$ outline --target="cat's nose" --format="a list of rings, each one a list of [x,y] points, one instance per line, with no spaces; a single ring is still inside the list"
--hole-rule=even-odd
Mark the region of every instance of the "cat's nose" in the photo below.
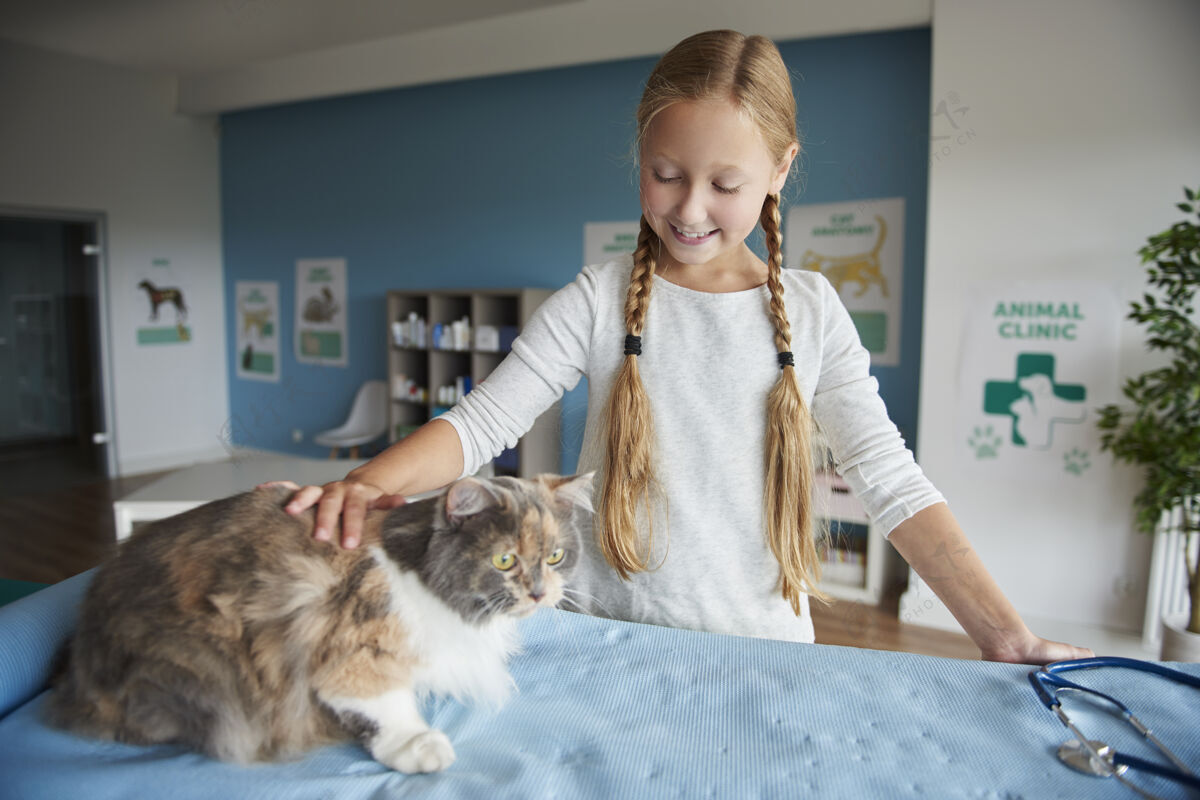
[[[534,603],[538,602],[545,596],[545,592],[542,590],[532,590],[528,592],[528,596]]]

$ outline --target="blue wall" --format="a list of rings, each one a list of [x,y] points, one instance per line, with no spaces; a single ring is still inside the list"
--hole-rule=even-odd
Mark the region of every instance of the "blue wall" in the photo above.
[[[590,221],[634,220],[640,214],[631,151],[634,110],[653,58],[432,85],[232,113],[222,117],[221,175],[232,442],[241,445],[314,456],[324,453],[309,441],[312,434],[342,422],[359,383],[386,375],[384,292],[394,288],[476,288],[530,286],[556,288],[570,282],[581,267],[583,225]],[[928,157],[930,50],[929,29],[782,42],[780,49],[793,73],[805,153],[801,177],[785,190],[785,202],[818,203],[899,196],[906,197],[904,321],[900,367],[875,369],[892,416],[908,435],[915,435]],[[338,368],[297,364],[292,347],[296,259],[346,257],[349,283],[349,366]],[[234,283],[242,279],[280,282],[281,382],[273,384],[236,378]],[[572,469],[582,426],[582,392],[575,390],[565,412],[564,464]],[[306,432],[304,444],[291,443],[292,428]]]

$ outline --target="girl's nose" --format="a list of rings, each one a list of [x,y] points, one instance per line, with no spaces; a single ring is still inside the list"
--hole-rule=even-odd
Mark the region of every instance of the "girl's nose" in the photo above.
[[[692,184],[683,189],[676,210],[676,215],[681,223],[686,224],[703,222],[708,216],[702,201],[702,192]]]

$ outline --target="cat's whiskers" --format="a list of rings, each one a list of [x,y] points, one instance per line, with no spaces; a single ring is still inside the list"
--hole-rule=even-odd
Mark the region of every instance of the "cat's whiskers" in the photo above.
[[[501,589],[478,599],[473,622],[481,622],[498,613],[503,613],[515,605],[515,600],[507,589]]]
[[[612,613],[596,596],[581,590],[564,587],[563,592],[564,596],[562,600],[571,602],[576,605],[579,611],[586,614],[591,614],[580,600],[588,601],[592,604],[605,616],[611,618],[613,617]]]
[[[561,609],[585,614],[587,613],[584,607],[577,601],[565,595],[565,592],[564,595],[559,602],[556,607]],[[568,604],[573,607],[569,607],[565,604]]]
[[[562,603],[569,603],[574,606],[578,613],[590,616],[596,616],[595,610],[599,610],[603,616],[612,617],[611,612],[593,595],[578,589],[571,588],[564,586]],[[571,627],[564,631],[565,637],[571,641],[572,649],[574,653],[578,654],[582,652],[581,641],[584,633],[575,627]],[[592,609],[586,606],[579,600],[586,600],[593,604]],[[556,620],[557,624],[561,626],[563,620]]]

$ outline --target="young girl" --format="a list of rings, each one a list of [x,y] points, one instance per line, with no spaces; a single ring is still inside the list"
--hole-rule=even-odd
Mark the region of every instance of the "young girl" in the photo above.
[[[983,567],[935,488],[924,477],[886,413],[853,324],[830,284],[816,272],[782,269],[780,194],[799,150],[791,82],[780,54],[769,39],[718,30],[686,38],[659,61],[649,78],[637,115],[642,220],[633,258],[588,268],[540,307],[503,363],[456,407],[333,484],[300,488],[287,509],[296,513],[318,502],[317,537],[330,538],[340,515],[343,546],[356,546],[365,509],[403,502],[396,496],[432,489],[476,470],[528,431],[536,417],[585,374],[589,379],[588,413],[579,470],[599,470],[597,535],[582,554],[574,583],[584,610],[616,618],[719,632],[812,642],[814,634],[806,596],[820,592],[810,499],[814,468],[809,434],[819,426],[840,472],[892,543],[945,602],[988,659],[1037,662],[1087,655],[1085,651],[1031,635]],[[746,238],[761,223],[768,254],[765,264],[746,244]]]

